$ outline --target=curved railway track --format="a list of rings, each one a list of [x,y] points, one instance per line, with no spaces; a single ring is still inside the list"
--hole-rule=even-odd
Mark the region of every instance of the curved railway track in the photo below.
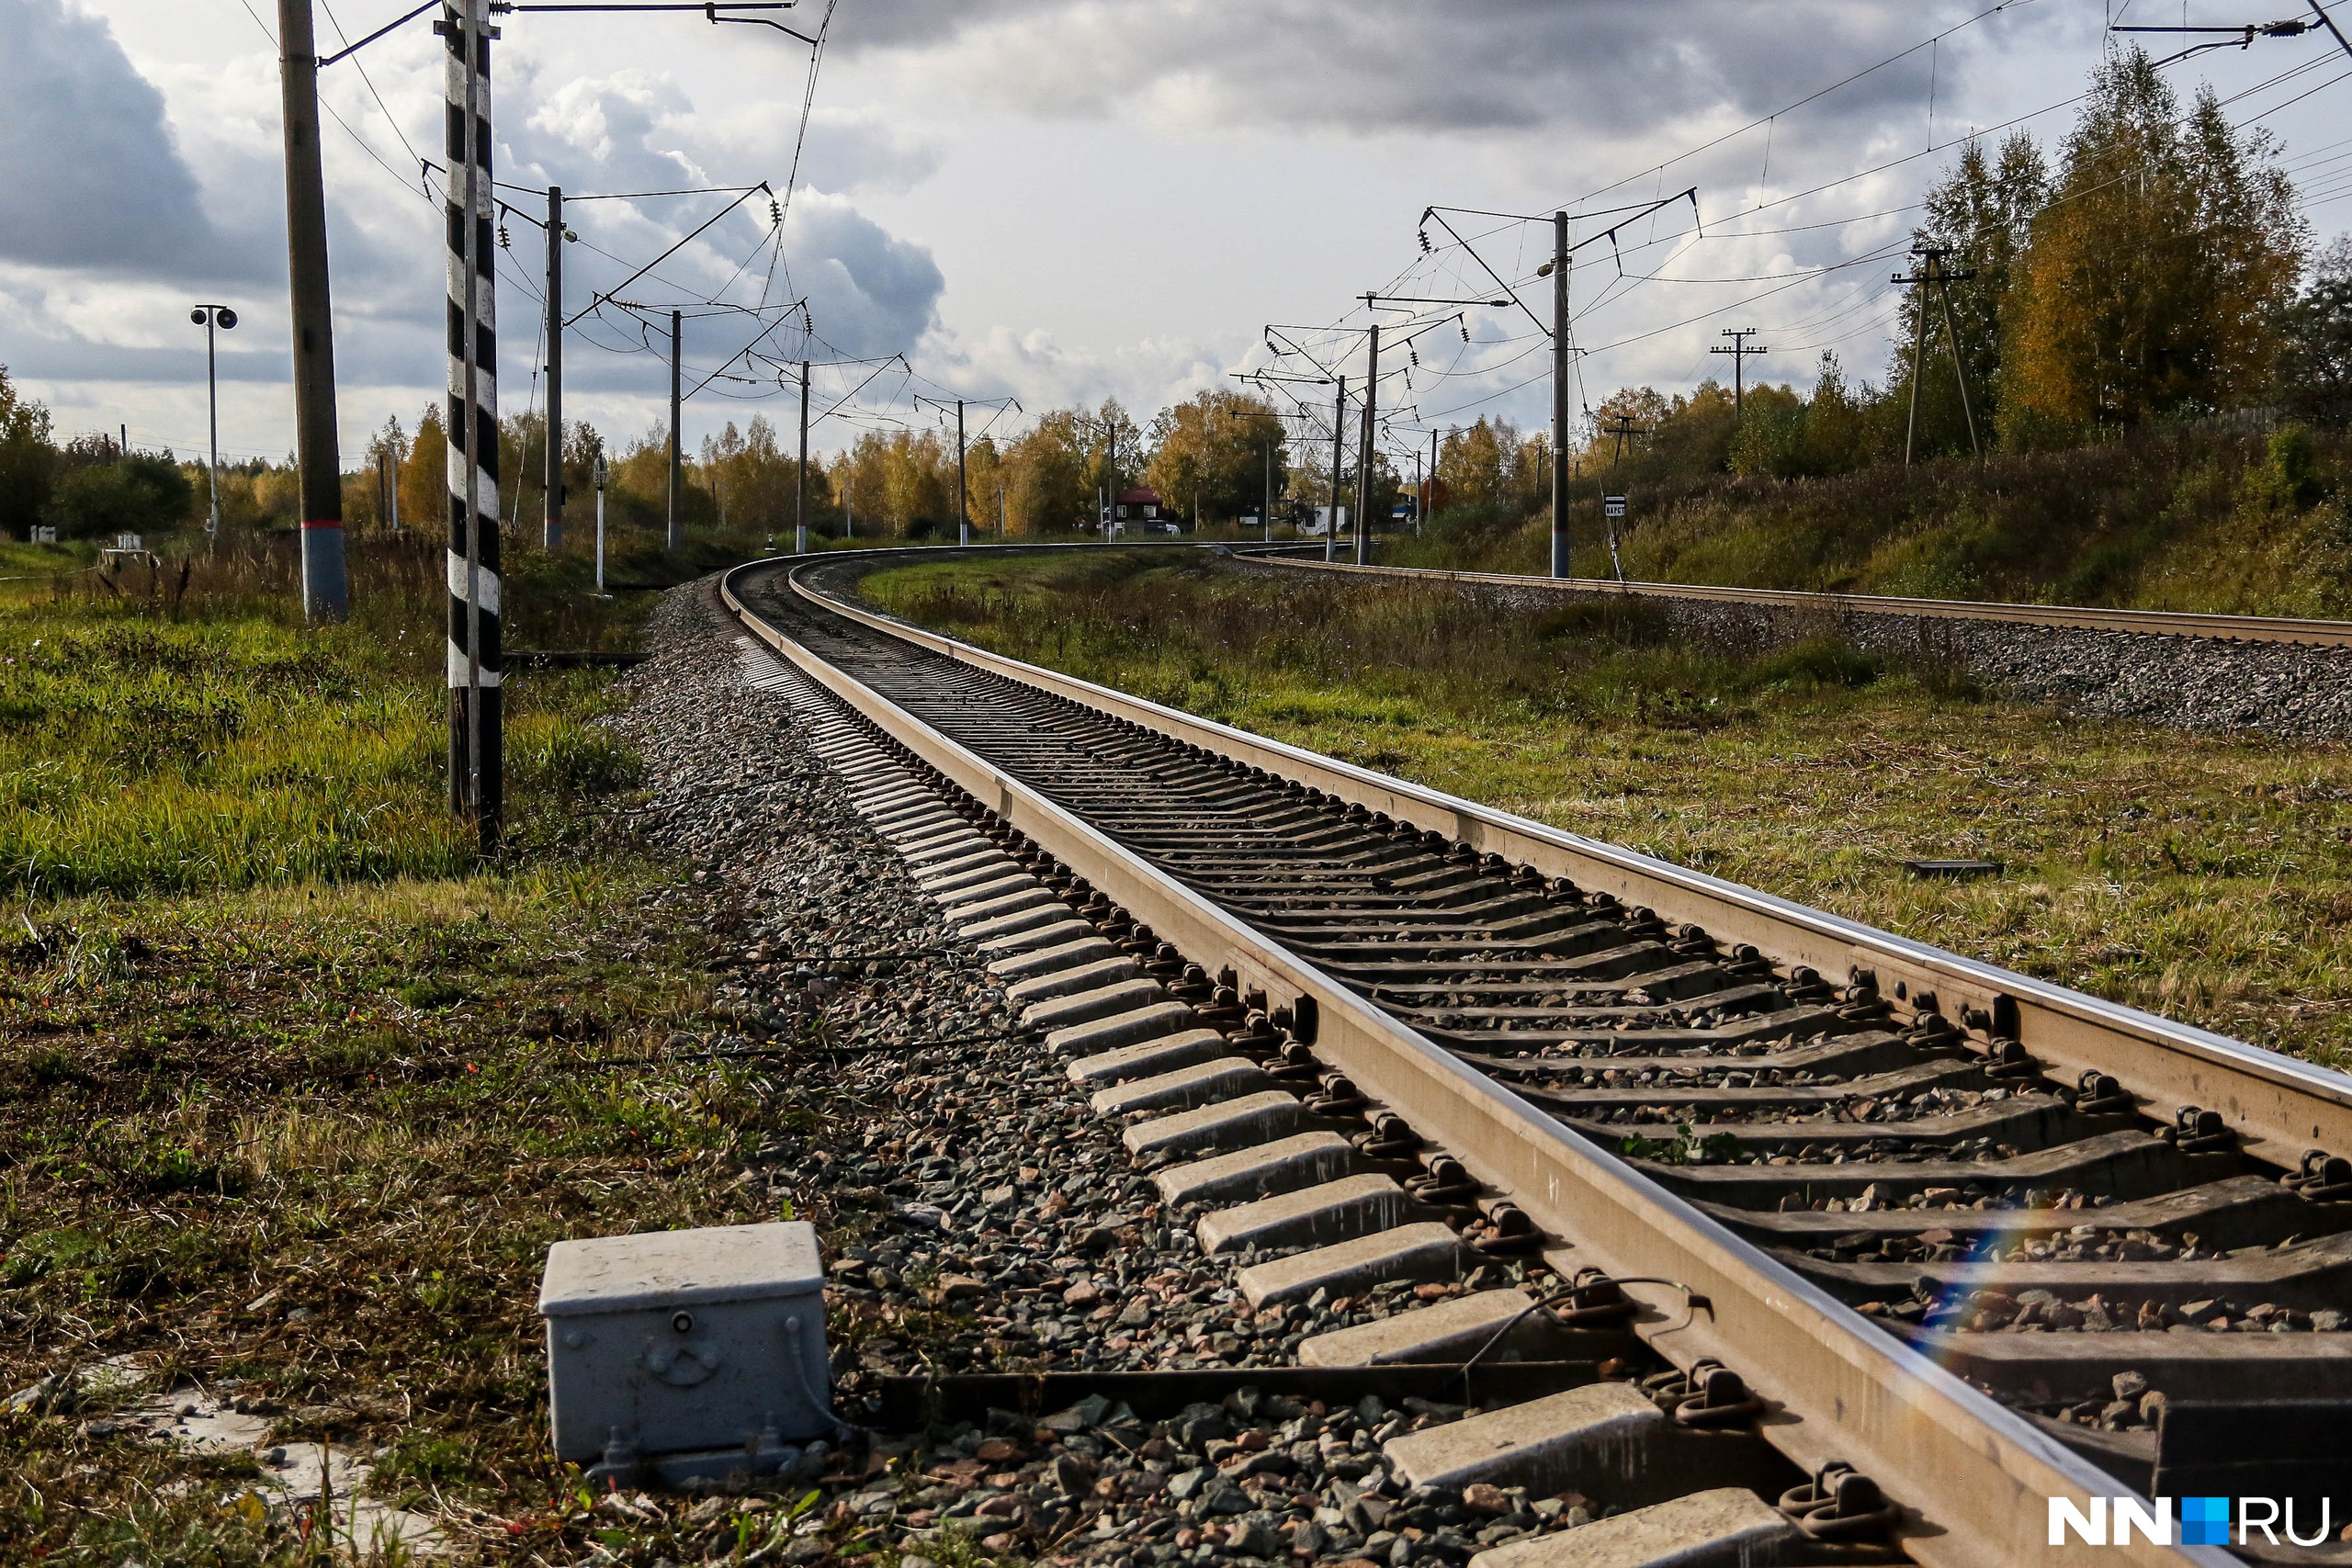
[[[2259,643],[2286,643],[2335,648],[2352,647],[2352,622],[2328,620],[1932,599],[1657,582],[1574,579],[1379,566],[1302,558],[1290,552],[1297,547],[1235,547],[1235,554],[1284,567],[1376,578],[1433,580],[1475,586],[1574,593],[1604,593],[1702,601],[1833,615],[1874,615],[1922,619],[1973,620],[2097,631],[2123,632]]]
[[[1449,1277],[1484,1254],[1548,1265],[1550,1287],[1483,1289],[1301,1344],[1306,1365],[1515,1358],[1634,1365],[1639,1340],[1679,1378],[1634,1402],[1668,1414],[1654,1443],[1564,1393],[1490,1418],[1498,1464],[1544,1467],[1637,1450],[1703,1495],[1707,1474],[1755,1474],[1691,1434],[1748,1432],[1807,1474],[1858,1477],[1792,1540],[1803,1552],[1876,1528],[1883,1491],[1904,1551],[1924,1563],[2228,1560],[2204,1548],[2048,1546],[2048,1498],[2220,1494],[2321,1496],[2345,1478],[2340,1423],[2352,1410],[2352,1078],[959,644],[863,609],[849,591],[886,553],[739,569],[723,592],[748,628],[805,675],[820,744],[986,953],[1102,1112],[1133,1120],[1126,1141],[1207,1252],[1238,1253],[1253,1306],[1380,1278]],[[1451,1460],[1431,1451],[1400,1461],[1435,1474]],[[2280,1550],[2280,1560],[2321,1562],[2344,1551]]]

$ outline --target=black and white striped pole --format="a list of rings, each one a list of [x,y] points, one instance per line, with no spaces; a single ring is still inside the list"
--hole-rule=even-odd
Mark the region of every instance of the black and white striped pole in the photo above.
[[[448,0],[437,28],[447,41],[447,218],[449,351],[448,479],[449,496],[448,588],[449,780],[452,807],[475,818],[485,852],[497,848],[503,807],[495,308],[491,122],[489,0]]]

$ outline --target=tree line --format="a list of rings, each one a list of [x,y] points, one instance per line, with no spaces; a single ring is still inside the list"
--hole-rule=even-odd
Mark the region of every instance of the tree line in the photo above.
[[[1596,412],[1636,425],[1624,479],[1722,471],[1787,479],[1849,472],[1879,463],[1996,450],[2045,450],[2102,442],[2130,432],[2239,413],[2340,426],[2352,417],[2352,238],[2313,254],[2312,233],[2268,131],[2233,129],[2210,86],[2187,109],[2147,56],[2136,50],[2115,52],[2096,70],[2078,121],[2052,155],[2024,131],[1991,147],[1972,140],[1928,192],[1915,244],[1938,250],[1951,283],[1906,290],[1886,383],[1855,383],[1830,351],[1822,354],[1809,394],[1787,384],[1750,387],[1739,410],[1730,389],[1711,379],[1686,395],[1623,388]],[[1594,450],[1589,457],[1606,467],[1616,454]]]
[[[1016,434],[971,434],[962,461],[965,508],[976,533],[1051,537],[1094,527],[1098,508],[1137,488],[1157,491],[1171,515],[1223,521],[1260,510],[1270,487],[1278,506],[1316,502],[1329,492],[1323,467],[1293,465],[1283,422],[1263,399],[1212,390],[1140,423],[1117,400],[1046,412]],[[958,466],[952,425],[867,427],[831,457],[812,456],[805,479],[772,421],[760,413],[740,427],[732,421],[681,456],[679,509],[688,527],[782,535],[802,517],[820,538],[857,535],[922,538],[956,532]],[[55,525],[64,539],[164,530],[200,523],[210,513],[212,478],[203,462],[126,452],[96,436],[56,445],[46,409],[18,395],[0,366],[0,529],[20,539],[34,524]],[[409,423],[394,416],[372,434],[344,480],[345,522],[352,529],[441,527],[447,512],[444,412],[430,403]],[[589,422],[567,422],[562,462],[566,517],[576,536],[594,522],[595,462],[605,459],[607,519],[614,527],[653,530],[665,525],[671,502],[667,425],[614,443]],[[501,419],[499,510],[519,541],[534,539],[544,508],[547,427],[543,415],[526,412]],[[297,525],[300,491],[292,457],[224,463],[220,484],[223,526],[242,531]]]

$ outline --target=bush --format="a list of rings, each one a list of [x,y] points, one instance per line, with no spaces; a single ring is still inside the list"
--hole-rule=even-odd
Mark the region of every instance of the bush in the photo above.
[[[113,462],[72,469],[56,483],[43,513],[48,522],[58,528],[61,537],[102,538],[125,531],[142,534],[174,528],[187,518],[194,500],[193,486],[175,464],[164,458],[134,454]]]
[[[1804,640],[1758,661],[1755,675],[1764,684],[1859,688],[1873,684],[1886,670],[1883,660],[1857,649],[1842,637],[1820,637]]]

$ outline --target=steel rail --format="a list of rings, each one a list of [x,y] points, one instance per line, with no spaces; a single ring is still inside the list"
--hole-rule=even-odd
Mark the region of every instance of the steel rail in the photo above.
[[[1931,995],[1944,1014],[1981,1039],[2016,1039],[2036,1058],[2073,1077],[2090,1068],[2112,1076],[2161,1122],[2187,1104],[2221,1112],[2246,1152],[2290,1169],[2312,1146],[2352,1153],[2352,1077],[2180,1022],[1962,956],[1713,876],[997,654],[808,589],[794,576],[800,596],[854,622],[1231,757],[1463,842],[1704,928],[1724,944],[1748,942],[1784,965],[1804,964],[1834,977],[1860,969],[1874,972],[1882,993],[1905,1004]],[[940,559],[936,547],[903,554]]]
[[[2046,1546],[2047,1497],[2112,1496],[2121,1484],[1917,1350],[1873,1328],[1829,1294],[1705,1213],[1609,1155],[991,762],[848,676],[759,616],[737,591],[748,573],[779,570],[761,562],[728,574],[721,595],[751,633],[1200,964],[1234,967],[1245,986],[1317,1004],[1315,1051],[1571,1245],[1575,1259],[1618,1275],[1669,1276],[1684,1289],[1628,1284],[1647,1313],[1635,1330],[1679,1367],[1712,1355],[1738,1369],[1771,1403],[1760,1434],[1806,1469],[1841,1459],[1876,1476],[1906,1509],[1903,1543],[1917,1561],[1934,1565],[2095,1562],[2086,1546]],[[788,570],[798,599],[863,628],[976,666],[1494,852],[1683,913],[1704,908],[1712,930],[1765,937],[1775,955],[1816,964],[1847,954],[1988,1002],[2007,997],[2045,1055],[2079,1034],[2119,1033],[2154,1043],[2214,1080],[2269,1065],[2233,1043],[2003,972],[1657,862],[1012,660],[860,608],[810,585],[808,563]],[[2253,1106],[2317,1097],[2352,1128],[2352,1079],[2287,1063],[2267,1094],[2240,1097]],[[2101,1549],[2097,1561],[2231,1562],[2224,1552],[2138,1543]],[[1686,1292],[1712,1303],[1693,1313]]]
[[[1287,568],[1553,592],[1676,598],[1835,614],[1981,621],[2074,629],[2338,648],[2352,647],[2352,621],[2047,605],[1993,601],[1980,602],[1593,579],[1562,579],[1417,568],[1370,566],[1294,558],[1261,549],[1246,553],[1235,549],[1236,558]]]

